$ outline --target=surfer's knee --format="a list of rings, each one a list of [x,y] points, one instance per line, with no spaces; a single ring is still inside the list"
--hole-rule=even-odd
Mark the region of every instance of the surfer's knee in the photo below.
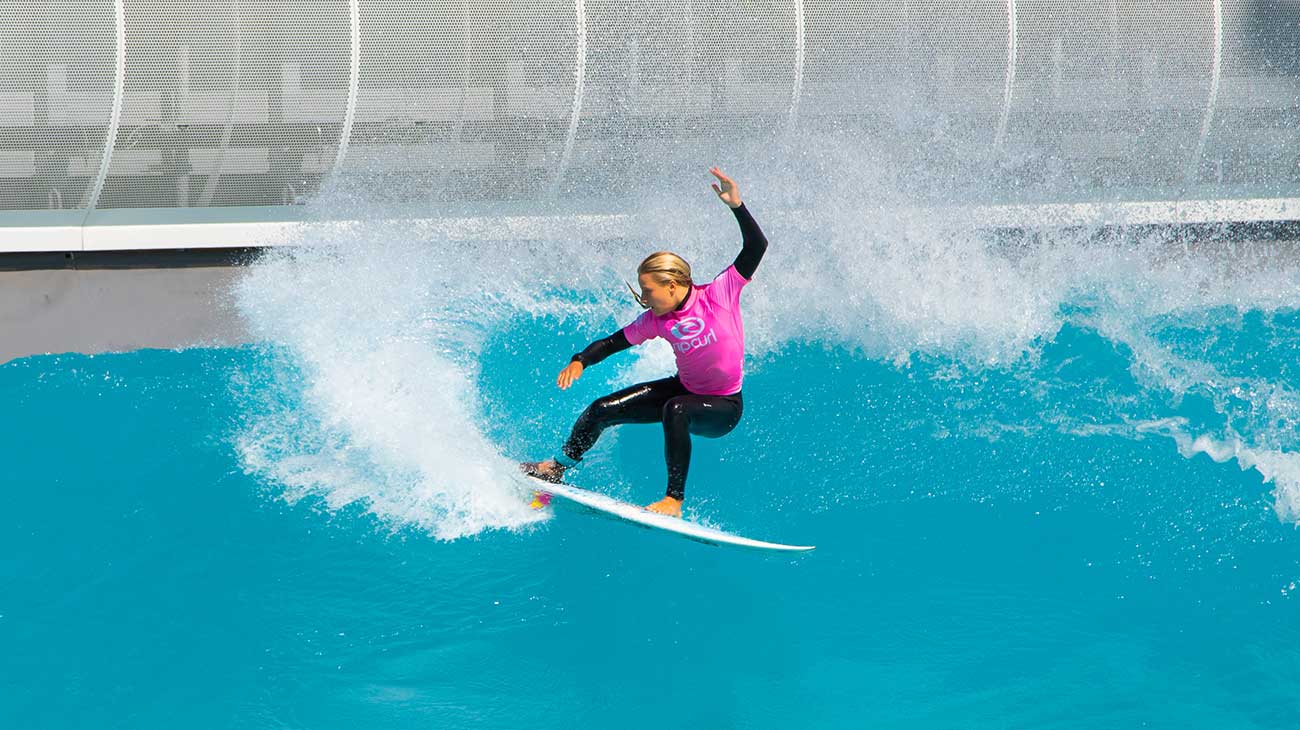
[[[582,418],[592,421],[598,422],[610,419],[617,411],[618,401],[608,396],[604,396],[591,402],[583,412]]]
[[[689,423],[691,415],[691,410],[690,401],[685,397],[678,397],[668,400],[663,409],[663,419],[665,424],[676,423]]]

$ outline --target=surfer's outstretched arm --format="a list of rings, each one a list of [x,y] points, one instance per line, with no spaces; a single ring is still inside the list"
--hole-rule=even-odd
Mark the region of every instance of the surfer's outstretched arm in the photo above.
[[[715,167],[709,170],[719,181],[711,186],[718,197],[732,209],[741,228],[743,241],[742,250],[736,258],[733,265],[746,280],[751,279],[767,248],[767,240],[755,220],[742,202],[738,188],[734,181],[723,173],[719,168]]]
[[[557,385],[562,389],[567,389],[573,381],[580,377],[585,367],[596,363],[615,353],[628,349],[632,346],[621,328],[614,333],[591,343],[582,351],[573,355],[569,363],[560,373],[557,377]]]
[[[580,362],[586,367],[599,362],[612,354],[628,349],[632,346],[623,330],[621,329],[606,337],[597,340],[588,345],[584,350],[572,356],[571,362]]]

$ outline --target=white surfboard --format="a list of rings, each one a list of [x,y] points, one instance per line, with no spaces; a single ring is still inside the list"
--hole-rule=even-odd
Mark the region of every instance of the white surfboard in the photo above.
[[[813,550],[816,546],[798,546],[755,540],[666,515],[650,512],[642,507],[618,500],[606,495],[562,483],[558,484],[528,476],[536,485],[538,496],[533,505],[540,507],[548,505],[552,497],[558,497],[604,514],[648,528],[665,530],[702,543],[775,551],[800,552]]]

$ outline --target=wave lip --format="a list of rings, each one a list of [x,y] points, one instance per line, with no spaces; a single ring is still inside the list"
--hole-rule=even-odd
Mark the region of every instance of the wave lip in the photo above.
[[[1259,472],[1265,483],[1273,483],[1274,510],[1280,520],[1300,524],[1300,454],[1267,448],[1251,447],[1236,436],[1219,439],[1206,434],[1190,435],[1185,430],[1186,418],[1168,418],[1137,424],[1137,431],[1161,433],[1173,439],[1180,455],[1189,459],[1201,453],[1217,463],[1236,462],[1242,471],[1253,469]]]

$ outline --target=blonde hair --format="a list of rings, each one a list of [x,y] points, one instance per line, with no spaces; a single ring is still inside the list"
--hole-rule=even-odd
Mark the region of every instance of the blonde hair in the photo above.
[[[639,265],[637,270],[638,276],[649,274],[652,280],[661,285],[673,283],[689,289],[693,285],[690,266],[686,261],[676,254],[668,251],[658,251],[645,258]],[[630,283],[626,282],[634,298],[641,307],[645,308],[649,307],[640,294]]]

